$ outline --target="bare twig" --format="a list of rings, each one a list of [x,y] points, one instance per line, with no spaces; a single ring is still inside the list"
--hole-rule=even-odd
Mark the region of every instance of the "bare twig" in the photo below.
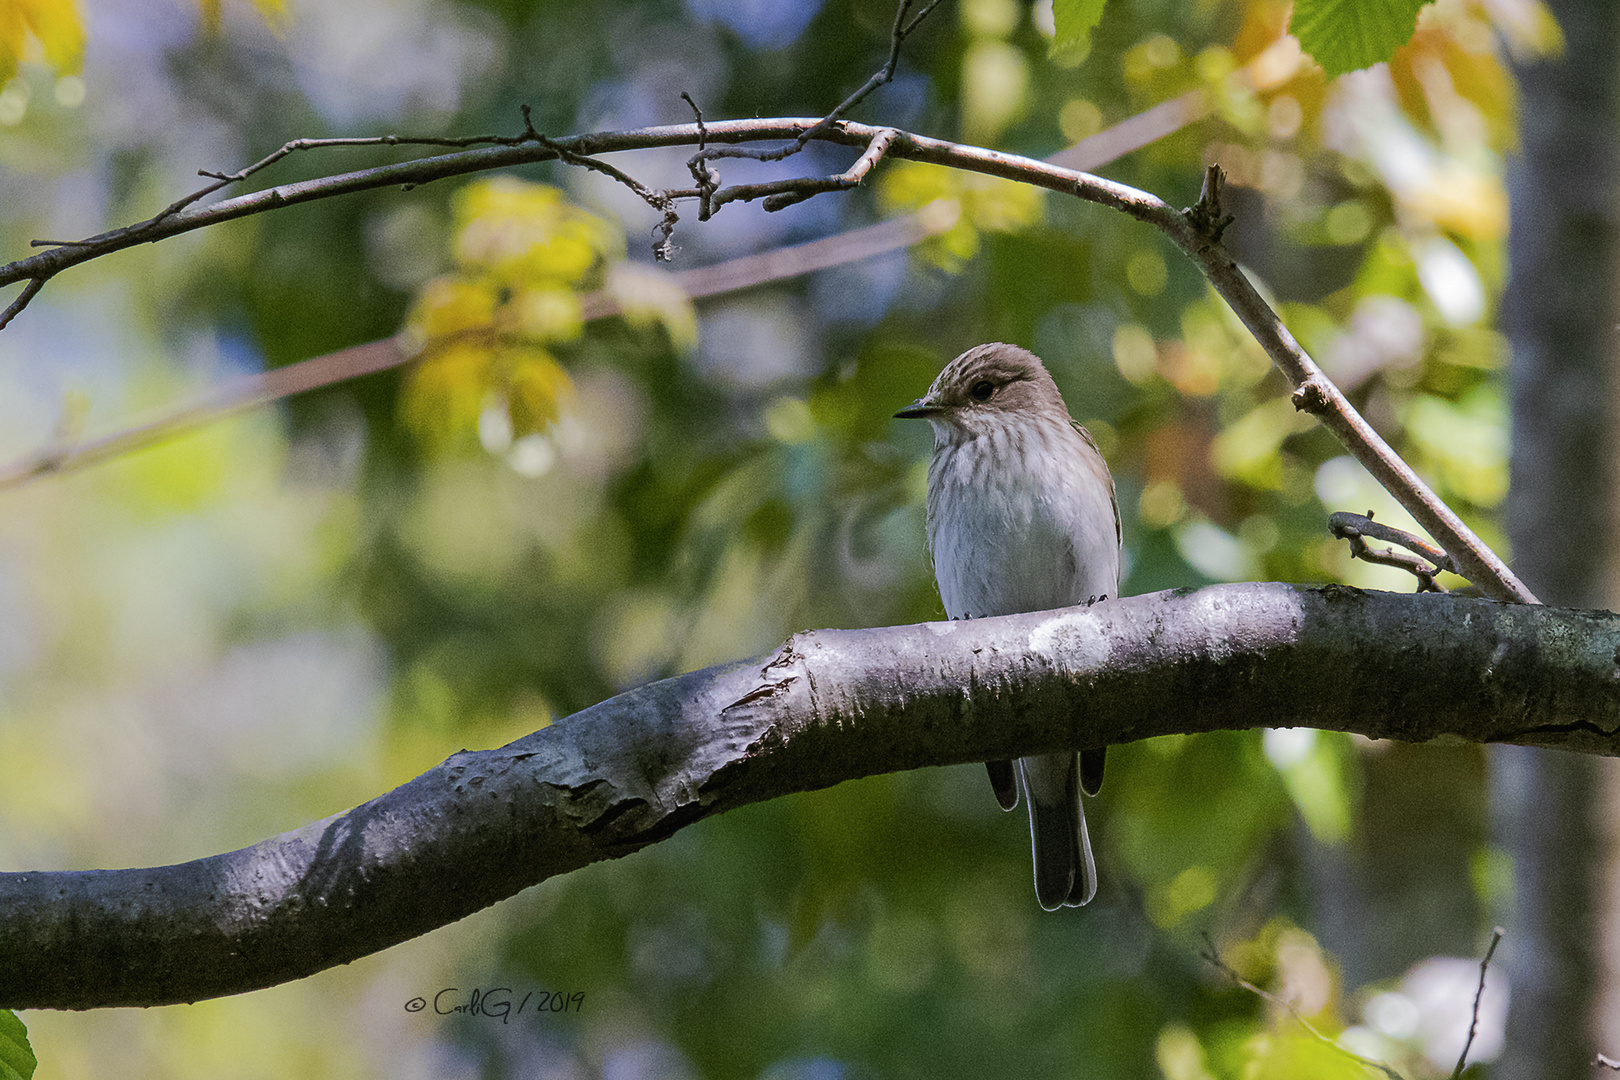
[[[820,138],[850,110],[872,92],[892,80],[904,41],[938,5],[941,0],[931,0],[908,21],[907,16],[916,0],[899,0],[891,34],[889,55],[883,65],[857,90],[816,123],[797,133],[792,142],[785,146],[770,150],[757,150],[733,147],[700,150],[692,162],[705,161],[723,157],[744,158],[767,162],[781,160],[800,152],[810,141]]]
[[[1303,1028],[1312,1036],[1365,1067],[1381,1072],[1393,1080],[1404,1080],[1400,1073],[1387,1063],[1364,1057],[1350,1050],[1312,1025],[1293,1003],[1274,994],[1245,979],[1229,966],[1219,954],[1211,938],[1204,933],[1205,950],[1200,954],[1202,958],[1242,988],[1256,995],[1274,1006],[1284,1010]]]
[[[28,279],[28,283],[21,292],[0,315],[0,330],[12,321],[41,290],[48,278],[42,276]]]
[[[1343,512],[1334,512],[1329,519],[1329,525],[1335,536],[1341,538],[1353,530],[1363,536],[1400,545],[1409,549],[1435,565],[1437,569],[1459,573],[1452,559],[1441,549],[1415,535],[1373,520],[1373,514],[1371,510],[1365,515]]]
[[[851,109],[873,91],[891,81],[898,63],[901,48],[904,41],[938,5],[941,0],[931,0],[907,23],[906,16],[914,0],[901,0],[897,10],[891,36],[890,52],[885,64],[862,86],[812,128],[798,138],[801,147],[841,118]]]
[[[660,223],[653,228],[661,235],[653,248],[655,259],[661,262],[671,261],[673,254],[672,233],[679,219],[674,200],[684,192],[649,188],[616,167],[591,156],[578,153],[536,131],[533,126],[530,106],[524,104],[521,109],[526,130],[524,139],[552,150],[563,162],[603,174],[627,187],[662,215]]]
[[[1459,1080],[1465,1067],[1469,1051],[1476,1035],[1482,998],[1484,991],[1488,968],[1495,951],[1506,931],[1500,926],[1493,928],[1492,938],[1480,965],[1480,978],[1472,1009],[1472,1017],[1467,1037],[1462,1051],[1449,1080]]]
[[[393,146],[426,146],[452,148],[466,148],[485,145],[516,146],[534,140],[534,130],[528,122],[528,107],[524,106],[526,133],[518,136],[483,135],[462,137],[412,137],[392,135],[365,137],[305,138],[290,141],[260,160],[232,174],[200,169],[197,174],[216,181],[173,202],[153,217],[126,227],[129,232],[139,235],[199,201],[231,184],[240,183],[295,152],[342,147]],[[31,247],[80,247],[94,244],[98,238],[78,241],[33,240]]]
[[[1333,537],[1349,541],[1352,557],[1371,563],[1389,566],[1408,571],[1418,579],[1418,592],[1447,592],[1435,579],[1442,569],[1456,573],[1454,562],[1446,553],[1412,534],[1373,521],[1370,509],[1366,516],[1345,512],[1336,512],[1330,515],[1329,526]],[[1397,552],[1392,549],[1376,550],[1369,547],[1365,538],[1369,537],[1403,545],[1421,556]]]
[[[1540,603],[1494,551],[1484,544],[1367,422],[1297,342],[1224,248],[1180,214],[1167,215],[1160,209],[1142,212],[1121,208],[1159,226],[1195,263],[1295,388],[1292,398],[1295,408],[1313,414],[1452,557],[1456,569],[1494,599],[1527,603]]]
[[[693,110],[698,131],[698,153],[688,161],[688,168],[697,184],[699,195],[699,221],[707,221],[712,213],[712,197],[719,187],[719,176],[703,155],[707,147],[707,138],[702,111],[689,93],[683,91],[681,96]]]
[[[730,201],[750,201],[763,197],[766,211],[780,210],[824,192],[846,190],[857,186],[889,149],[900,134],[895,128],[882,128],[877,131],[863,153],[851,167],[842,174],[829,177],[803,177],[726,187],[713,194],[709,201],[711,212]]]

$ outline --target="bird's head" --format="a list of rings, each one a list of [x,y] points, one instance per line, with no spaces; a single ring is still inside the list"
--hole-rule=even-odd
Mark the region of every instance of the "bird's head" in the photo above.
[[[1070,416],[1054,381],[1038,357],[1018,346],[997,342],[977,346],[961,354],[943,369],[924,396],[894,415],[898,418],[928,419],[941,440],[982,434],[994,425],[1015,419],[1048,421],[1069,425]]]

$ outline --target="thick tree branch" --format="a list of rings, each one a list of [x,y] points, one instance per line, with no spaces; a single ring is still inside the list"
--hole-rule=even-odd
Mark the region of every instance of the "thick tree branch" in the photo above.
[[[1501,603],[1452,595],[1371,593],[1348,588],[1250,584],[1161,593],[1052,612],[962,622],[797,634],[772,656],[653,683],[594,706],[498,750],[459,753],[417,779],[353,810],[231,853],[176,866],[122,870],[0,874],[0,1007],[81,1008],[188,1001],[265,987],[344,963],[451,922],[546,878],[638,850],[716,812],[877,773],[1020,756],[1180,732],[1300,725],[1415,741],[1444,736],[1620,754],[1620,615]]]

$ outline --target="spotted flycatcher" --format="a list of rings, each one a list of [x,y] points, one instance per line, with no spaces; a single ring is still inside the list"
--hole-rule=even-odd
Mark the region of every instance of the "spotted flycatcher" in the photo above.
[[[927,488],[927,535],[939,589],[948,617],[963,619],[1051,609],[1117,596],[1121,531],[1112,477],[1090,434],[1071,418],[1056,385],[1037,356],[1017,346],[994,342],[968,350],[945,367],[926,394],[895,416],[928,419],[935,437]],[[1030,813],[1035,882],[1038,901],[1047,910],[1086,904],[1096,893],[1095,867],[1080,800],[1081,789],[1093,796],[1101,785],[1106,747],[1017,760],[986,763],[997,800],[1005,811],[1017,806],[1020,778]]]

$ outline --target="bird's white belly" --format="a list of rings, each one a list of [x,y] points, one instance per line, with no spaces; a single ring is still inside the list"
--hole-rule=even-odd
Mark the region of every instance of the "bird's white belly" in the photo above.
[[[1001,477],[997,483],[971,483],[966,476],[946,477],[930,478],[956,484],[952,499],[935,499],[929,538],[944,607],[950,618],[974,618],[1072,605],[1118,592],[1118,554],[1113,505],[1104,490],[1090,491],[1083,484],[1059,484],[1062,499],[1041,498],[1026,477]]]

